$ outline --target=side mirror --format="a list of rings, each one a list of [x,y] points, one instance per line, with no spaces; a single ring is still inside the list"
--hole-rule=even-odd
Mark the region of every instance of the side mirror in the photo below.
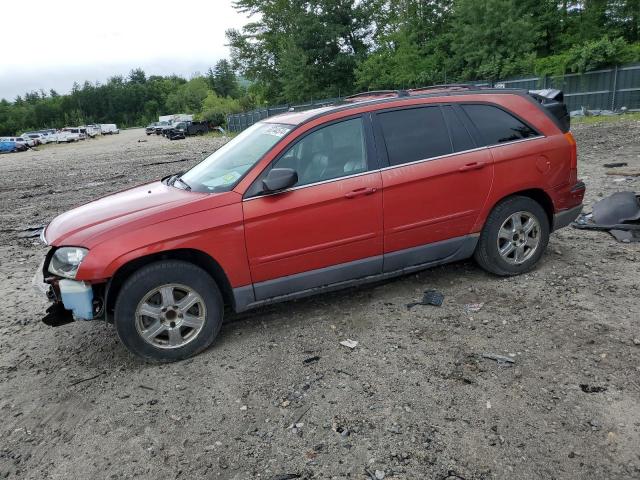
[[[298,182],[298,174],[294,169],[286,168],[273,168],[262,181],[263,189],[265,192],[270,193],[283,190],[293,186]]]

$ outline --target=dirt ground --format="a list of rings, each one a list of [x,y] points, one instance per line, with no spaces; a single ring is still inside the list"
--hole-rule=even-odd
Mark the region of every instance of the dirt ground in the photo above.
[[[188,168],[224,141],[210,136],[172,142],[134,129],[118,135],[0,157],[0,437],[0,478],[43,479],[339,479],[630,479],[640,475],[640,244],[620,244],[607,234],[567,229],[555,233],[537,270],[509,280],[489,276],[469,260],[383,283],[261,309],[228,320],[214,346],[194,359],[170,365],[148,365],[131,356],[117,340],[114,329],[100,322],[83,322],[52,329],[39,322],[47,303],[33,292],[29,281],[46,249],[34,238],[20,238],[24,228],[45,224],[57,214],[93,198]],[[574,127],[580,154],[580,175],[588,185],[587,204],[618,190],[640,190],[640,180],[605,175],[604,162],[623,161],[640,168],[640,122],[625,120],[615,123]],[[405,304],[418,300],[425,289],[435,289],[446,295],[442,307],[420,306],[408,310]],[[510,367],[482,357],[483,352],[509,356],[516,362]],[[352,351],[338,343],[347,338],[359,342]],[[465,304],[484,303],[479,312],[465,311]]]

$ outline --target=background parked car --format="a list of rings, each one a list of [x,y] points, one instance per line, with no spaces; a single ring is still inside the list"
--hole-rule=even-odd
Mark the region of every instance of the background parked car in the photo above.
[[[162,134],[164,129],[168,127],[171,127],[171,122],[167,121],[161,121],[157,122],[154,129],[156,134],[157,135],[158,135]]]
[[[92,129],[94,136],[101,135],[102,135],[102,130],[100,125],[98,124],[91,124],[87,125],[87,128]]]
[[[22,134],[23,139],[24,138],[29,138],[34,141],[35,145],[43,144],[47,143],[47,139],[41,134],[37,132],[26,132]]]
[[[35,145],[36,144],[32,141],[34,140],[29,139],[29,141],[23,137],[19,136],[15,137],[5,137],[6,141],[14,142],[23,147],[22,149],[26,150],[26,149],[31,147]]]
[[[77,140],[85,140],[86,138],[86,130],[83,132],[80,128],[76,127],[68,127],[63,129],[64,132],[68,132],[77,135]]]
[[[119,130],[116,124],[100,124],[101,130],[103,135],[110,134],[119,134]]]
[[[12,144],[3,147],[9,149],[6,151],[24,151],[29,148],[21,137],[2,137],[0,141],[7,144]]]
[[[7,153],[17,151],[17,146],[16,142],[10,141],[9,140],[4,138],[0,138],[0,153]]]
[[[19,143],[24,143],[29,147],[33,147],[37,145],[39,143],[34,139],[33,139],[27,136],[22,135],[22,136],[16,138]]]
[[[57,139],[57,135],[55,131],[53,132],[46,130],[48,131],[41,131],[37,133],[40,133],[46,139],[46,143],[52,143],[56,142]]]
[[[208,122],[204,121],[182,121],[175,124],[170,130],[165,132],[165,135],[170,139],[183,138],[186,136],[197,135],[201,135],[210,131]]]
[[[80,136],[79,132],[77,133],[67,130],[62,130],[56,134],[56,142],[59,143],[63,143],[61,142],[68,143],[75,142],[80,140]]]

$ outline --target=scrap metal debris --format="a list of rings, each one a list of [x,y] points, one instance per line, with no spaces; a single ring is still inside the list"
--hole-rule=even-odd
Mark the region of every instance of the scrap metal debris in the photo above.
[[[152,166],[169,164],[186,162],[190,160],[187,158],[183,158],[183,159],[168,161],[164,161],[148,163],[143,164],[140,166]]]
[[[629,170],[618,170],[616,171],[610,171],[606,172],[606,175],[615,176],[636,177],[640,176],[640,171],[636,170],[633,171]]]
[[[464,309],[465,313],[469,314],[470,313],[476,313],[480,311],[484,305],[484,303],[474,303],[472,304],[468,304],[464,305]]]
[[[349,339],[347,339],[340,342],[339,343],[344,346],[348,348],[353,349],[358,345],[358,341],[356,341]]]
[[[32,238],[40,236],[41,232],[45,227],[45,225],[31,225],[33,226],[28,226],[24,228],[18,233],[18,237],[23,238]]]
[[[465,478],[456,473],[454,470],[449,470],[446,477],[443,477],[442,480],[465,480]]]
[[[578,110],[571,111],[570,114],[571,117],[594,116],[609,116],[620,115],[626,112],[627,109],[624,107],[617,111],[610,110],[604,109],[596,109],[590,110],[583,106]]]
[[[435,290],[426,290],[421,301],[419,302],[411,302],[406,305],[407,309],[410,309],[418,305],[426,305],[441,306],[443,303],[444,295],[439,292]]]
[[[617,192],[595,203],[591,213],[582,214],[572,225],[574,228],[607,231],[619,241],[627,243],[640,241],[640,196],[636,196],[635,192],[628,191],[624,192]]]
[[[106,372],[102,372],[98,374],[91,377],[81,379],[73,382],[69,384],[69,387],[77,385],[81,383],[82,383],[93,380],[103,375]]]
[[[508,356],[499,355],[497,354],[487,353],[483,353],[482,356],[483,358],[493,360],[497,362],[499,366],[500,365],[510,366],[515,363],[514,359]]]

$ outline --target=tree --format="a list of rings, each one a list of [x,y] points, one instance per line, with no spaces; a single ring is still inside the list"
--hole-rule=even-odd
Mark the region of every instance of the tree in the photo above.
[[[131,70],[131,71],[128,78],[129,83],[143,84],[147,81],[145,72],[142,69],[139,68]]]
[[[249,80],[259,83],[268,101],[293,101],[339,95],[353,91],[355,80],[354,71],[358,61],[366,55],[366,38],[370,30],[368,19],[369,3],[352,0],[317,0],[313,2],[301,1],[290,2],[267,0],[237,0],[236,7],[242,12],[259,15],[259,20],[248,24],[241,31],[229,30],[227,36],[231,48],[233,65]]]
[[[397,87],[406,88],[446,81],[448,54],[448,44],[443,39],[447,32],[452,10],[452,0],[435,0],[428,2],[417,0],[378,0],[374,7],[373,19],[377,27],[374,34],[374,51],[357,67],[356,74],[359,86],[364,89],[393,88]]]
[[[229,61],[224,58],[216,63],[214,69],[209,69],[207,73],[207,78],[210,88],[215,91],[218,96],[236,98],[239,94],[240,91],[236,75]]]
[[[207,120],[216,126],[222,125],[225,123],[227,114],[236,113],[242,111],[239,101],[230,97],[218,97],[215,92],[210,91],[202,104],[202,110],[198,117],[204,120]]]
[[[208,85],[205,77],[195,77],[179,87],[175,92],[169,94],[166,101],[166,107],[168,112],[175,113],[193,113],[199,111],[205,98],[208,96]]]
[[[531,13],[520,3],[509,0],[487,0],[480,2],[473,0],[460,0],[455,4],[449,37],[451,45],[451,54],[453,58],[453,70],[458,72],[462,79],[484,78],[491,79],[525,73],[532,68],[532,62],[535,57],[535,49],[541,36],[540,25],[536,23]]]

